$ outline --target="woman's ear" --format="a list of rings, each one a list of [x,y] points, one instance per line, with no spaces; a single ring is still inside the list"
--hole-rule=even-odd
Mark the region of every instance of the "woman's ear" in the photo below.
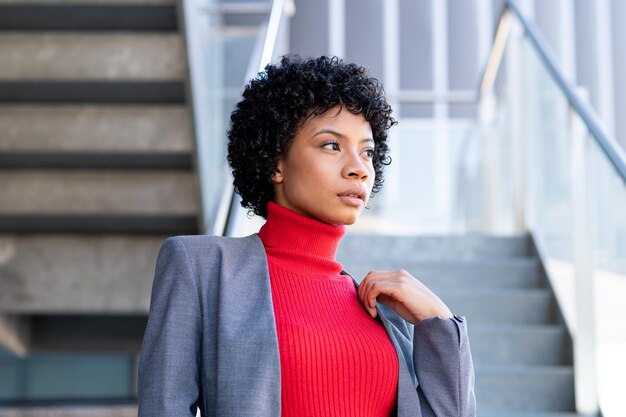
[[[272,176],[270,180],[276,184],[282,183],[283,179],[282,170],[282,158],[278,163],[274,171],[274,175]]]

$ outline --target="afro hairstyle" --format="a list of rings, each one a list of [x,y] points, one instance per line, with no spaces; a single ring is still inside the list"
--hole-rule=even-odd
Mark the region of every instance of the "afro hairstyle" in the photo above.
[[[375,142],[373,160],[375,178],[372,196],[381,189],[383,182],[383,166],[390,164],[389,149],[387,142],[387,130],[397,123],[391,116],[392,110],[385,97],[382,84],[375,78],[369,76],[365,67],[346,62],[336,57],[305,58],[295,55],[282,56],[279,65],[270,64],[245,86],[242,99],[237,104],[230,117],[227,160],[233,172],[235,192],[240,195],[242,206],[257,215],[267,218],[267,203],[274,200],[274,185],[271,181],[281,156],[288,153],[290,145],[298,130],[307,119],[324,113],[331,108],[339,105],[356,115],[362,115],[370,124]]]

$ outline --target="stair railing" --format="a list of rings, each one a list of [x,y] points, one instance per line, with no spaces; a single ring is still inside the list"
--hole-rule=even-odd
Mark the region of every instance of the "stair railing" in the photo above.
[[[225,162],[225,152],[227,121],[223,88],[230,63],[217,62],[224,53],[225,48],[222,42],[210,40],[208,34],[219,30],[223,25],[223,13],[265,14],[269,11],[267,19],[260,27],[244,78],[244,83],[254,77],[270,63],[279,52],[284,53],[286,49],[280,43],[288,19],[294,12],[294,0],[274,0],[269,3],[239,3],[235,4],[221,3],[216,0],[182,0],[183,20],[187,47],[189,70],[189,93],[194,124],[195,148],[195,160],[197,168],[201,210],[200,227],[201,233],[215,235],[231,235],[241,228],[241,219],[246,217],[233,193],[232,177]]]
[[[482,161],[482,195],[483,231],[498,233],[504,222],[513,223],[514,230],[531,232],[543,258],[547,260],[548,273],[574,342],[573,354],[577,412],[596,416],[600,409],[598,382],[596,292],[608,275],[626,277],[626,155],[620,145],[609,135],[594,111],[584,98],[584,92],[577,88],[563,75],[551,50],[534,23],[525,16],[516,0],[506,0],[489,58],[482,77],[479,91]],[[615,317],[615,325],[621,328],[621,317]],[[515,213],[504,220],[505,213]]]
[[[280,43],[281,32],[286,27],[287,21],[295,12],[295,6],[292,0],[273,0],[270,15],[262,31],[262,36],[259,36],[246,73],[244,84],[261,72],[280,54],[286,52]],[[228,170],[228,179],[220,200],[220,209],[213,228],[213,234],[227,236],[246,235],[255,230],[254,223],[246,222],[246,219],[250,221],[246,210],[240,205],[239,198],[235,195],[232,183],[232,176]]]

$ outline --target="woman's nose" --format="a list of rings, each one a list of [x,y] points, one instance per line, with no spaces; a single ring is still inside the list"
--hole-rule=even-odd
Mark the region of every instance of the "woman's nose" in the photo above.
[[[368,170],[365,162],[359,154],[351,153],[348,157],[343,169],[344,171],[344,176],[348,177],[348,178],[352,177],[357,178],[361,180],[367,178],[368,174]]]

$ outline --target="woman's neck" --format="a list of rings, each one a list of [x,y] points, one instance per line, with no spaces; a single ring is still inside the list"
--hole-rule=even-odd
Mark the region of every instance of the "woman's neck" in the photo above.
[[[260,229],[259,234],[270,260],[288,268],[296,268],[305,272],[338,275],[343,268],[341,264],[336,261],[336,253],[339,242],[345,233],[345,225],[335,226],[297,213],[274,202],[268,202],[268,212],[267,221]]]

